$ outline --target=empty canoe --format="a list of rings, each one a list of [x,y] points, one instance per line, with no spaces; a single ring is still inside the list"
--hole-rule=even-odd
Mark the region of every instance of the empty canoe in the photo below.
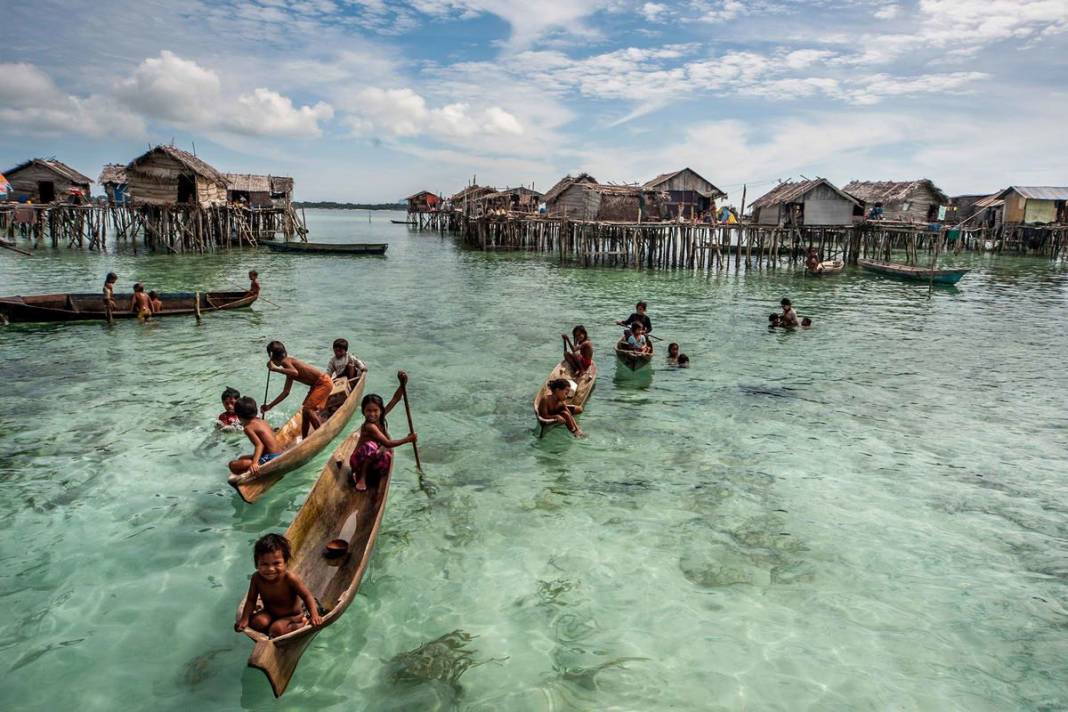
[[[906,280],[951,285],[960,281],[962,277],[971,270],[965,269],[933,269],[897,263],[860,259],[857,263],[865,270],[884,275]]]
[[[268,242],[264,244],[272,251],[279,252],[313,254],[377,255],[385,255],[389,243],[341,243],[337,244],[289,241],[291,242]]]

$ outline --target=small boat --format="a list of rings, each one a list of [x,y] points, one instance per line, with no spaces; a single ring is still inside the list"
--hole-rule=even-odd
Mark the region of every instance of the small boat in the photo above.
[[[243,632],[255,642],[247,664],[265,673],[277,698],[284,693],[305,650],[321,629],[336,622],[354,599],[371,558],[385,509],[392,470],[375,483],[369,478],[367,491],[357,491],[351,479],[349,459],[360,437],[358,428],[346,438],[333,453],[285,535],[292,545],[292,556],[287,567],[302,579],[321,607],[322,628],[314,629],[309,624],[295,631],[273,638],[247,627]],[[245,603],[243,596],[239,604],[239,612]]]
[[[396,220],[391,219],[390,222],[394,224],[411,225],[415,225],[416,223],[414,221]]]
[[[845,262],[841,260],[827,260],[822,262],[813,270],[809,270],[809,274],[813,276],[828,276],[840,273],[845,270]]]
[[[857,264],[866,270],[887,276],[914,281],[948,285],[953,285],[960,281],[964,275],[968,273],[970,269],[933,269],[897,263],[860,259]]]
[[[640,354],[632,349],[628,348],[624,339],[620,339],[615,346],[615,352],[619,361],[632,371],[636,371],[648,365],[651,361],[653,357],[653,353]]]
[[[279,252],[313,254],[378,255],[385,255],[389,243],[321,243],[290,241],[288,242],[267,242],[263,244],[274,252]]]
[[[54,322],[107,320],[107,313],[101,293],[60,293],[44,295],[0,297],[0,313],[11,323]],[[217,291],[199,293],[199,312],[203,313],[247,307],[256,301],[258,295],[247,292]],[[162,311],[152,314],[152,318],[195,314],[197,310],[194,303],[196,294],[191,292],[162,293],[158,296],[163,303]],[[128,308],[132,298],[132,293],[113,295],[117,307],[111,313],[112,319],[130,319],[138,316]]]
[[[539,414],[538,409],[539,402],[548,392],[548,383],[553,380],[561,378],[575,382],[577,386],[567,400],[568,405],[583,406],[591,395],[596,383],[597,371],[595,362],[580,376],[575,376],[567,362],[562,360],[550,374],[535,395],[533,403],[534,415],[538,422],[538,437],[541,437],[560,423],[542,418]]]
[[[228,482],[238,493],[245,502],[252,503],[282,478],[285,474],[302,466],[327,446],[346,425],[358,408],[366,381],[367,372],[363,371],[353,385],[347,378],[336,379],[326,407],[322,413],[323,421],[321,426],[310,433],[307,438],[300,440],[302,425],[302,415],[300,409],[274,434],[284,450],[280,456],[260,467],[258,473],[254,475],[249,471],[229,475]]]

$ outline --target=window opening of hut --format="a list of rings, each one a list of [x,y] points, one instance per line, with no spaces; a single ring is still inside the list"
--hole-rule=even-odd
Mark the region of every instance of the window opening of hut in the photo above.
[[[54,201],[56,196],[54,182],[50,181],[40,181],[38,184],[39,200],[43,203],[49,203]]]
[[[177,203],[190,203],[195,202],[196,196],[196,190],[195,181],[192,177],[183,174],[178,176],[177,197]]]

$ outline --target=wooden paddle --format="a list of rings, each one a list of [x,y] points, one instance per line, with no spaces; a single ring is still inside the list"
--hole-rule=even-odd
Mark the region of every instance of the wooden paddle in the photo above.
[[[419,475],[419,487],[429,499],[434,493],[436,489],[425,478],[425,474],[422,468],[418,448],[416,442],[411,442]],[[398,379],[401,384],[401,389],[410,434],[414,434],[414,426],[405,382],[400,378],[400,372],[398,372]]]
[[[263,415],[262,410],[262,406],[267,403],[267,398],[269,390],[269,384],[271,375],[271,371],[272,370],[268,369],[268,376],[265,388],[265,391],[263,399],[260,404],[261,408],[261,416]]]

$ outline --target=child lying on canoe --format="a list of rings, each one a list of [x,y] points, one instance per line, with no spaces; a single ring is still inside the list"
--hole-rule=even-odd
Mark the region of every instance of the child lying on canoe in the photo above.
[[[319,428],[322,422],[318,412],[324,408],[333,389],[332,379],[327,374],[300,360],[288,356],[284,345],[279,341],[272,341],[266,346],[269,357],[267,365],[268,370],[283,374],[287,377],[283,390],[275,399],[261,408],[263,415],[288,396],[294,380],[310,387],[308,394],[302,404],[302,437],[307,437],[312,427]]]
[[[245,604],[234,626],[238,632],[250,627],[273,638],[299,629],[309,623],[314,627],[320,627],[323,621],[313,594],[296,574],[287,570],[291,554],[291,543],[283,536],[272,533],[259,538],[254,547],[254,562],[257,570],[251,577]],[[256,606],[258,598],[263,606],[257,611]]]
[[[253,398],[246,396],[237,399],[234,406],[235,412],[244,428],[244,432],[254,446],[254,452],[250,455],[244,455],[230,462],[228,467],[233,474],[241,474],[247,471],[256,474],[262,466],[279,456],[283,452],[279,446],[274,432],[268,423],[257,415],[257,404]]]
[[[370,394],[364,397],[361,403],[361,411],[365,417],[356,446],[349,463],[356,490],[364,492],[367,488],[367,479],[370,474],[376,480],[389,472],[393,454],[392,449],[405,444],[417,442],[417,435],[413,433],[399,440],[393,440],[389,438],[386,416],[402,398],[404,387],[407,381],[407,375],[403,370],[398,373],[400,385],[388,405],[384,405],[381,397],[377,394]]]
[[[586,434],[580,428],[574,416],[583,412],[583,407],[576,405],[568,404],[567,401],[572,383],[565,379],[554,379],[547,384],[549,392],[541,398],[538,404],[538,414],[540,418],[564,424],[572,434],[578,437],[582,437]]]
[[[363,371],[367,370],[366,364],[349,352],[349,345],[347,339],[339,338],[332,343],[334,356],[328,363],[327,372],[334,379],[343,376],[349,379],[356,379]]]
[[[233,429],[237,430],[241,429],[241,422],[239,417],[235,411],[235,405],[240,396],[240,392],[233,388],[227,387],[222,394],[221,399],[224,409],[217,419],[217,424],[219,428]]]
[[[573,373],[578,376],[586,372],[593,365],[593,347],[585,327],[581,325],[573,327],[572,336],[573,341],[570,343],[566,334],[561,334],[564,344],[564,359],[569,365]]]

